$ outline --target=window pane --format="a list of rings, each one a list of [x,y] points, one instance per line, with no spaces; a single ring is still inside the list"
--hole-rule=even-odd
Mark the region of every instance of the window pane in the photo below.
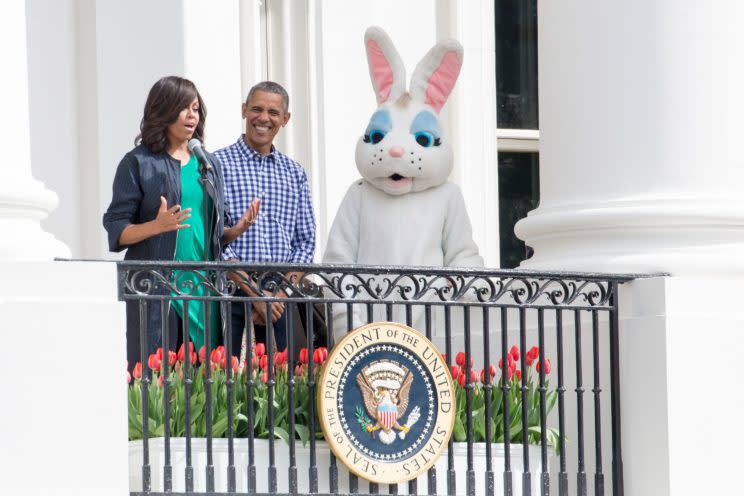
[[[528,249],[523,242],[514,235],[514,227],[517,221],[525,217],[529,211],[537,208],[539,201],[539,157],[537,153],[500,152],[498,170],[499,192],[500,252],[501,268],[513,268],[528,257],[527,253]]]
[[[496,66],[497,96],[497,119],[499,128],[538,129],[537,69],[537,0],[495,0]]]

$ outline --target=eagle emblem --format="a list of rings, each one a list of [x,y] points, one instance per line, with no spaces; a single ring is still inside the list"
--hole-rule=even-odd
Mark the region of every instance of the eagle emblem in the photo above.
[[[367,416],[361,408],[357,407],[356,418],[363,429],[373,435],[379,431],[379,440],[385,444],[392,444],[396,438],[396,430],[400,439],[404,439],[406,434],[420,417],[420,410],[418,406],[413,409],[405,423],[401,424],[409,403],[409,396],[414,377],[407,368],[392,360],[381,360],[370,363],[357,374],[356,381],[361,391]]]

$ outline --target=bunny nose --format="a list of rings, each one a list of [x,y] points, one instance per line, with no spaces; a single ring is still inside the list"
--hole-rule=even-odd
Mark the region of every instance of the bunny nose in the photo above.
[[[402,147],[398,146],[394,146],[389,149],[389,154],[393,157],[398,158],[404,155],[404,150]]]

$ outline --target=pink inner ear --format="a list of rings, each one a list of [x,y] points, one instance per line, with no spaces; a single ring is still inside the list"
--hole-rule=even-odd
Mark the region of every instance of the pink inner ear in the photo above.
[[[456,52],[449,51],[445,54],[437,68],[432,73],[427,82],[427,86],[425,96],[425,103],[433,107],[437,113],[441,110],[454,86],[458,76],[461,64]]]
[[[367,45],[368,59],[371,70],[371,75],[377,94],[377,102],[381,103],[387,100],[390,94],[393,82],[393,72],[390,64],[377,42],[373,40],[368,40]]]

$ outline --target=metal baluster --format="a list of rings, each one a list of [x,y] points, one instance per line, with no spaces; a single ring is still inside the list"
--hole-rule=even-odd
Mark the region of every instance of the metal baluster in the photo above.
[[[600,403],[601,397],[599,361],[599,318],[597,309],[592,311],[593,349],[593,359],[594,385],[592,390],[594,395],[595,427],[595,447],[596,453],[595,468],[595,496],[602,496],[604,493],[604,477],[602,463],[601,428],[601,414]]]
[[[213,422],[212,399],[212,390],[213,380],[211,370],[211,327],[210,323],[211,319],[211,310],[210,305],[205,305],[204,310],[204,331],[205,353],[205,362],[206,376],[205,380],[206,406],[207,464],[205,469],[206,473],[206,487],[208,492],[214,491],[214,483],[215,479],[214,474],[213,445]]]
[[[267,384],[267,417],[269,436],[269,465],[268,469],[269,489],[270,493],[277,493],[277,474],[275,449],[274,410],[274,389],[275,383],[274,350],[275,342],[273,324],[271,316],[271,301],[265,301],[266,315],[267,367],[268,371]]]
[[[585,469],[584,436],[584,421],[583,417],[584,413],[583,398],[584,391],[583,382],[581,320],[580,310],[574,310],[575,330],[576,370],[577,415],[577,451],[578,455],[577,480],[577,495],[582,496],[587,496],[587,481]]]
[[[139,306],[140,328],[140,343],[141,365],[142,373],[140,387],[141,392],[142,420],[142,436],[143,454],[142,477],[142,491],[146,493],[151,492],[151,468],[149,462],[149,420],[148,390],[153,375],[148,365],[148,340],[147,338],[149,317],[147,300],[139,300]]]
[[[453,496],[456,494],[456,476],[454,468],[454,436],[451,436],[448,444],[448,460],[447,483],[447,494]],[[444,306],[445,328],[445,351],[447,358],[449,368],[451,369],[452,350],[451,327],[451,307],[447,305]]]
[[[547,453],[547,426],[546,397],[545,374],[544,337],[544,308],[538,308],[538,341],[540,366],[539,377],[540,416],[541,456],[541,492],[542,496],[548,496],[550,492]]]
[[[351,332],[354,327],[353,310],[353,304],[348,302],[346,306],[347,314],[347,332]],[[353,494],[358,492],[358,478],[354,473],[349,472],[349,492]]]
[[[521,362],[521,377],[521,407],[523,460],[522,491],[523,496],[531,496],[531,478],[529,458],[528,419],[527,405],[528,403],[528,394],[526,360],[526,311],[524,307],[519,307],[519,314],[520,338],[520,348],[522,353]]]
[[[472,396],[475,385],[472,379],[471,352],[470,319],[470,307],[463,306],[463,317],[465,348],[466,386],[465,385],[466,403],[466,422],[467,446],[466,493],[470,496],[475,496],[475,478],[473,462],[473,433],[472,410]]]
[[[287,359],[288,389],[287,394],[289,410],[288,425],[289,444],[290,464],[288,469],[289,483],[289,493],[295,495],[298,491],[297,472],[295,446],[295,396],[294,353],[294,323],[295,303],[289,302],[286,308],[286,327]]]
[[[501,369],[502,381],[503,420],[504,444],[504,496],[512,496],[513,492],[510,452],[511,432],[510,391],[511,387],[508,377],[508,317],[507,308],[501,306],[500,310],[501,318],[501,347],[502,365]],[[523,347],[521,348],[522,370],[522,374],[524,374],[524,362],[525,352]]]
[[[493,378],[490,373],[490,336],[489,307],[485,306],[482,308],[483,318],[483,354],[484,366],[483,388],[485,412],[484,418],[485,428],[486,466],[485,482],[486,496],[493,496],[495,491],[495,482],[492,461],[492,448],[493,434],[491,428],[491,397],[493,385]]]
[[[330,455],[329,478],[330,493],[334,494],[338,492],[338,474],[337,461],[335,456],[332,452]],[[329,302],[326,307],[327,312],[327,327],[330,331],[328,337],[328,348],[332,349],[334,341],[333,324],[333,306]]]
[[[255,494],[256,490],[257,476],[255,462],[254,435],[254,380],[260,369],[257,366],[254,371],[253,364],[253,359],[255,334],[253,323],[252,304],[249,302],[244,302],[244,331],[247,337],[246,354],[246,365],[247,369],[246,373],[247,407],[248,443],[247,489],[249,494]],[[254,334],[250,334],[253,330]]]
[[[393,306],[391,303],[387,303],[386,306],[386,320],[392,322],[393,320]]]
[[[619,336],[618,295],[619,288],[617,282],[611,282],[610,303],[611,307],[610,314],[610,356],[611,378],[611,407],[613,455],[612,461],[613,479],[613,496],[624,496],[623,466],[621,436],[620,377]]]
[[[436,469],[434,465],[428,471],[428,485],[427,489],[429,495],[435,495],[437,492],[437,488]],[[431,304],[426,304],[424,309],[425,311],[425,332],[427,339],[432,340],[432,335],[431,308]]]
[[[170,399],[170,352],[168,331],[169,315],[169,300],[161,299],[160,304],[162,352],[161,373],[163,392],[163,417],[164,423],[163,427],[164,441],[163,491],[168,492],[172,492],[172,474],[171,453],[170,436],[171,438],[170,425],[171,408]]]
[[[565,435],[565,400],[564,367],[563,330],[562,313],[562,309],[556,309],[557,354],[558,396],[559,436],[559,448],[560,452],[559,457],[559,496],[568,496],[568,476],[566,470]]]
[[[370,302],[366,304],[367,318],[367,323],[372,323],[374,319],[374,311],[373,306]],[[369,482],[369,494],[379,494],[379,486],[377,483]]]
[[[225,344],[225,364],[226,386],[228,409],[227,414],[228,456],[227,479],[227,492],[236,492],[236,474],[234,454],[234,385],[235,381],[232,366],[232,361],[233,357],[232,348],[231,330],[232,326],[231,315],[231,306],[228,306],[225,315],[225,339],[222,340]],[[210,305],[209,301],[204,304]]]
[[[306,312],[308,363],[307,379],[308,395],[308,408],[310,439],[309,437],[310,451],[310,463],[308,471],[310,493],[318,493],[318,471],[316,455],[316,447],[315,436],[316,432],[315,419],[315,381],[314,358],[314,330],[313,307],[313,303],[307,303],[305,307]],[[330,326],[327,331],[332,333]]]
[[[410,303],[405,305],[406,321],[406,325],[412,328],[412,307]],[[408,494],[413,495],[417,494],[417,479],[414,478],[408,482]]]
[[[190,346],[191,344],[189,331],[190,321],[188,316],[190,300],[183,300],[183,313],[187,318],[182,319],[182,328],[184,348],[184,376],[183,380],[184,384],[185,420],[186,449],[185,486],[186,492],[192,492],[194,487],[194,476],[192,460],[192,451],[191,412],[191,395],[193,383],[192,374],[191,351]]]

